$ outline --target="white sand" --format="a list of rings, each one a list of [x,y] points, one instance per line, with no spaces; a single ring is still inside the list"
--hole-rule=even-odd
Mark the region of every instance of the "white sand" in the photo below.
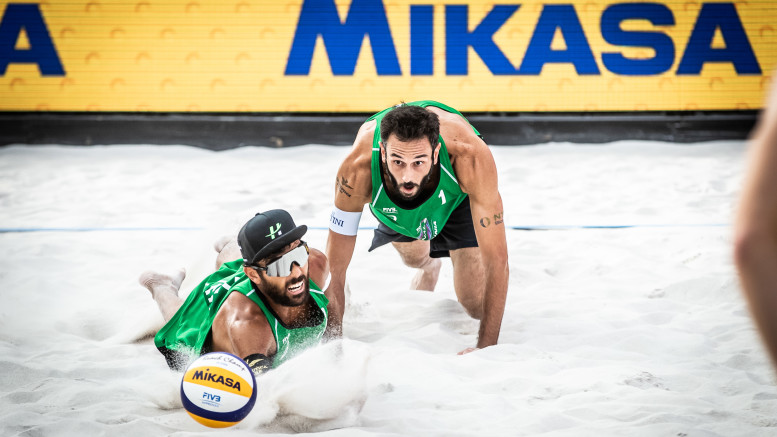
[[[412,274],[389,247],[367,254],[371,231],[361,230],[349,277],[351,293],[343,340],[311,351],[259,379],[259,399],[250,416],[234,428],[215,432],[192,421],[182,409],[178,391],[181,375],[170,372],[148,337],[162,322],[149,293],[135,282],[142,271],[151,268],[170,273],[182,265],[189,269],[185,292],[208,272],[216,258],[211,244],[221,235],[233,231],[257,210],[282,207],[313,228],[306,239],[315,247],[324,248],[335,171],[348,148],[312,146],[282,150],[247,148],[217,153],[188,147],[8,147],[0,149],[0,228],[58,228],[48,232],[4,232],[0,240],[0,435],[246,435],[317,431],[336,436],[622,436],[777,436],[777,392],[774,375],[741,298],[731,258],[731,220],[743,174],[744,142],[686,145],[640,142],[588,146],[559,144],[528,147],[494,147],[508,226],[642,225],[623,229],[508,230],[511,280],[500,345],[460,357],[456,352],[474,344],[477,327],[455,300],[450,262],[445,262],[436,293],[408,291]],[[365,213],[362,226],[373,226],[375,220]]]

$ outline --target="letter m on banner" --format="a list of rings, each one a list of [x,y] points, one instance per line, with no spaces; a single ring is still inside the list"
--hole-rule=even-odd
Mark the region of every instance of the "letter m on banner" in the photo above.
[[[353,75],[365,35],[370,38],[376,68],[378,75],[401,75],[401,71],[383,3],[379,0],[352,0],[345,22],[341,22],[334,0],[305,0],[302,6],[298,23],[286,67],[285,75],[308,75],[310,70],[317,37],[321,36],[329,57],[330,64],[334,75]]]
[[[30,4],[8,3],[0,23],[0,76],[5,75],[8,65],[12,63],[18,63],[37,64],[42,76],[64,76],[65,72],[42,15],[38,4]],[[29,43],[29,48],[21,49],[17,47],[20,34],[24,29]]]

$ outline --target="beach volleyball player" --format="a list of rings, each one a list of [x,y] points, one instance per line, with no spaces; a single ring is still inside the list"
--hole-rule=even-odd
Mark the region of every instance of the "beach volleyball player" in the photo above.
[[[325,334],[340,331],[328,314],[341,312],[317,284],[324,284],[328,274],[327,259],[322,252],[309,248],[302,239],[308,228],[304,225],[296,226],[290,214],[283,210],[270,210],[252,217],[237,234],[237,247],[230,243],[220,249],[219,260],[224,261],[216,272],[206,278],[183,300],[178,297],[178,290],[184,277],[183,272],[173,278],[150,271],[142,274],[138,281],[151,292],[166,322],[153,339],[172,369],[183,370],[193,357],[209,352],[228,352],[244,359],[255,374],[259,374],[286,361],[305,348],[318,344]]]
[[[509,270],[502,201],[498,188],[496,168],[492,154],[477,130],[455,109],[435,101],[418,101],[395,106],[373,115],[360,128],[351,151],[340,166],[336,178],[336,190],[326,250],[332,276],[327,292],[340,302],[344,300],[346,271],[353,254],[360,217],[366,203],[379,222],[369,251],[391,242],[407,266],[419,269],[411,285],[412,289],[433,290],[438,280],[442,257],[451,257],[454,271],[454,287],[459,302],[472,317],[481,320],[476,348],[466,348],[462,353],[497,344],[507,293]]]

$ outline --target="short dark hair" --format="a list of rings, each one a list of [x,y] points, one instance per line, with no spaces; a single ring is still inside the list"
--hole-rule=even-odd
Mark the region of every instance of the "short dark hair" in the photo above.
[[[433,150],[439,142],[439,120],[437,115],[419,106],[408,105],[403,103],[390,111],[384,116],[380,124],[381,140],[385,144],[391,134],[395,134],[400,141],[406,141],[423,138],[428,138]]]

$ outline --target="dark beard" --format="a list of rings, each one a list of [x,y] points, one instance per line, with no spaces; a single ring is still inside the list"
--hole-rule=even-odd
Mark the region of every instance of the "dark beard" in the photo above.
[[[305,275],[299,275],[301,276],[287,280],[284,284],[282,289],[266,285],[262,289],[265,295],[271,300],[277,304],[284,306],[293,307],[299,306],[307,302],[310,298],[309,287],[309,283]],[[295,299],[287,294],[286,290],[290,284],[300,279],[301,277],[303,284],[303,291],[301,295],[297,295]]]
[[[386,193],[390,200],[400,208],[408,210],[417,208],[429,199],[435,192],[440,180],[440,162],[432,165],[429,172],[422,179],[418,185],[420,188],[414,196],[407,197],[399,191],[400,185],[394,176],[386,169],[382,159],[379,164]],[[417,184],[410,184],[414,186]]]

